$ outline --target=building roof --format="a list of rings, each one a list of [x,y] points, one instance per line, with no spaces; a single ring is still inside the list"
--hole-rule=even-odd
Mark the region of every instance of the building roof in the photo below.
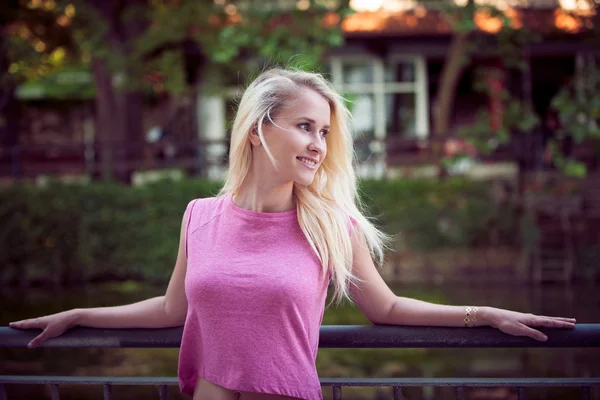
[[[429,10],[424,7],[415,7],[414,9],[397,12],[380,11],[376,12],[358,12],[351,15],[344,20],[342,26],[346,37],[391,36],[434,36],[447,35],[452,32],[452,28],[445,14],[438,10]],[[510,8],[503,11],[515,29],[525,28],[531,31],[543,34],[562,33],[577,34],[596,29],[600,31],[600,15],[593,10],[582,13],[569,12],[560,8],[550,9],[514,9]],[[503,19],[491,16],[482,9],[475,14],[475,23],[482,32],[496,33],[503,27]]]

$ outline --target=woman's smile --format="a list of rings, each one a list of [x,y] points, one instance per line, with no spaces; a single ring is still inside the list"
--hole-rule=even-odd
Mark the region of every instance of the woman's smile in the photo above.
[[[296,157],[303,165],[311,169],[316,170],[317,168],[317,162],[314,160],[309,158],[303,157]]]

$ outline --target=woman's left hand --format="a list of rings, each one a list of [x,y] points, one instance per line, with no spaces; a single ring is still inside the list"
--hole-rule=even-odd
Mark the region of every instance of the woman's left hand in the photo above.
[[[529,313],[523,313],[490,307],[486,307],[485,314],[485,318],[490,326],[494,327],[508,334],[516,336],[527,336],[539,341],[543,342],[547,340],[547,336],[541,332],[533,328],[537,327],[552,328],[574,328],[576,321],[574,318],[558,317],[540,316]]]

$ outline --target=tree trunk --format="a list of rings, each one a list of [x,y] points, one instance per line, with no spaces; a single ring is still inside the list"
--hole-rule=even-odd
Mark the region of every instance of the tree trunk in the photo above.
[[[441,75],[440,84],[434,101],[433,112],[433,137],[434,141],[432,147],[435,158],[441,160],[443,156],[444,146],[444,142],[443,138],[448,135],[450,127],[450,117],[453,110],[455,96],[457,86],[466,64],[470,32],[458,32],[453,38],[444,65]],[[439,177],[442,179],[447,176],[447,171],[440,161],[439,166]]]
[[[457,86],[466,64],[467,54],[470,32],[458,32],[453,38],[444,65],[441,75],[440,84],[434,101],[433,114],[433,137],[439,139],[449,133],[450,125],[450,116],[453,109],[455,95]],[[437,141],[437,150],[439,151],[438,155],[441,155],[442,143]]]
[[[15,97],[16,84],[8,73],[10,62],[8,58],[3,30],[0,25],[0,81],[3,83],[0,86],[0,148],[9,152],[7,157],[2,157],[2,162],[3,166],[9,166],[13,174],[20,169],[20,165],[14,164],[19,162],[18,157],[14,157],[12,151],[18,144],[18,139],[20,120],[20,112],[21,108],[19,103]]]
[[[114,179],[123,183],[130,183],[132,174],[135,168],[135,161],[141,160],[143,140],[143,97],[139,89],[124,89],[116,87],[114,80],[118,73],[120,78],[127,80],[132,72],[127,68],[121,71],[110,71],[105,61],[94,59],[93,68],[97,91],[96,108],[97,139],[100,145],[101,151],[102,175],[103,179]],[[113,3],[102,0],[90,0],[100,17],[104,19],[107,25],[106,40],[114,57],[124,57],[128,53],[127,44],[135,37],[142,33],[147,22],[143,19],[133,21],[125,19],[124,15],[127,10],[125,4]],[[137,0],[127,3],[127,6],[144,5],[147,0]]]
[[[145,143],[145,140],[143,128],[143,95],[138,91],[125,93],[124,96],[127,106],[123,109],[127,110],[126,116],[124,115],[126,127],[125,136],[127,143],[127,156],[129,160],[135,160],[136,165],[143,160],[143,147]],[[130,179],[136,167],[135,167],[125,169],[125,174]]]
[[[134,165],[123,170],[123,178],[129,182],[136,167],[143,160],[143,149],[145,142],[145,137],[143,127],[143,94],[135,83],[136,89],[128,89],[124,92],[122,92],[120,98],[125,102],[121,108],[124,113],[122,117],[124,125],[124,136],[126,152],[125,156],[128,163],[134,162]],[[125,18],[121,15],[118,28],[121,34],[122,44],[120,47],[124,54],[134,53],[134,49],[129,47],[134,40],[142,35],[147,28],[149,24],[145,14],[137,13],[135,18]],[[148,0],[128,0],[128,7],[137,7],[144,9],[149,6]],[[127,79],[139,73],[135,68],[128,68],[126,72]]]
[[[114,91],[112,83],[112,76],[104,61],[97,59],[93,59],[92,66],[96,88],[95,112],[96,130],[97,133],[95,138],[99,152],[100,167],[99,176],[104,180],[112,180],[114,177],[114,164],[115,160],[114,151],[116,138],[120,136],[122,131],[118,123],[119,118],[114,96]]]

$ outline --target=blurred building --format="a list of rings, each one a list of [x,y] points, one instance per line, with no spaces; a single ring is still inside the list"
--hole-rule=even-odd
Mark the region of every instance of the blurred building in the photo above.
[[[363,174],[381,176],[391,166],[435,163],[431,141],[434,100],[439,89],[444,63],[452,42],[453,30],[441,8],[445,2],[428,2],[426,7],[415,1],[359,1],[352,1],[360,11],[347,18],[343,24],[346,40],[344,46],[331,51],[326,69],[334,85],[350,99]],[[501,90],[506,88],[525,104],[530,105],[545,125],[552,116],[550,102],[560,89],[600,53],[599,18],[594,9],[583,6],[576,2],[546,0],[532,1],[489,1],[503,10],[514,28],[540,37],[523,46],[524,69],[506,68],[502,60],[483,47],[477,51],[466,67],[458,83],[449,129],[444,135],[451,136],[458,127],[473,122],[479,110],[488,110],[493,116],[502,114]],[[237,90],[231,87],[230,96],[204,97],[198,120],[211,139],[226,138],[225,121]],[[494,38],[504,23],[500,18],[481,12],[474,19],[481,36],[479,46],[497,46]],[[488,77],[485,82],[491,90],[491,95],[476,90],[476,70],[483,65],[497,70],[498,78]],[[519,144],[515,147],[530,147],[531,153],[523,155],[532,160],[541,157],[541,144]],[[499,149],[497,158],[514,160],[515,155],[505,153],[514,150],[515,144]]]
[[[396,166],[430,165],[438,162],[439,154],[435,153],[432,135],[434,99],[439,90],[444,64],[455,32],[442,10],[445,1],[416,2],[412,0],[370,1],[352,0],[352,4],[358,11],[343,22],[346,44],[330,52],[325,69],[334,84],[350,101],[360,165],[359,173],[369,176],[386,176]],[[501,9],[515,28],[540,36],[523,47],[524,69],[507,69],[502,60],[483,47],[471,59],[457,84],[448,132],[439,132],[444,138],[444,149],[471,150],[452,135],[458,127],[472,122],[480,109],[488,110],[493,117],[503,114],[499,91],[505,88],[534,109],[544,122],[552,116],[549,110],[550,102],[554,95],[598,54],[600,18],[593,7],[580,6],[580,0],[511,0],[480,0],[480,4],[491,4]],[[228,128],[240,87],[226,87],[218,94],[199,94],[197,101],[180,104],[173,110],[162,104],[155,104],[147,109],[144,125],[149,134],[147,156],[161,161],[158,165],[178,165],[177,160],[187,157],[183,164],[187,169],[195,164],[189,158],[202,158],[207,176],[217,178],[223,175],[227,150]],[[27,106],[20,118],[24,121],[21,144],[37,146],[37,137],[48,136],[48,129],[60,144],[70,144],[80,165],[94,162],[92,98],[60,106],[48,100],[48,95],[26,87],[18,92]],[[480,38],[478,46],[498,46],[495,37],[506,21],[483,11],[474,17]],[[505,146],[489,157],[490,161],[515,160],[515,152],[530,147],[532,153],[518,155],[523,159],[539,159],[540,145],[536,143]],[[483,65],[495,68],[499,74],[484,81],[491,89],[488,94],[476,90],[476,69]],[[42,146],[34,159],[52,158]],[[202,142],[196,151],[189,146],[199,136]],[[54,160],[73,160],[71,156],[56,156]]]

